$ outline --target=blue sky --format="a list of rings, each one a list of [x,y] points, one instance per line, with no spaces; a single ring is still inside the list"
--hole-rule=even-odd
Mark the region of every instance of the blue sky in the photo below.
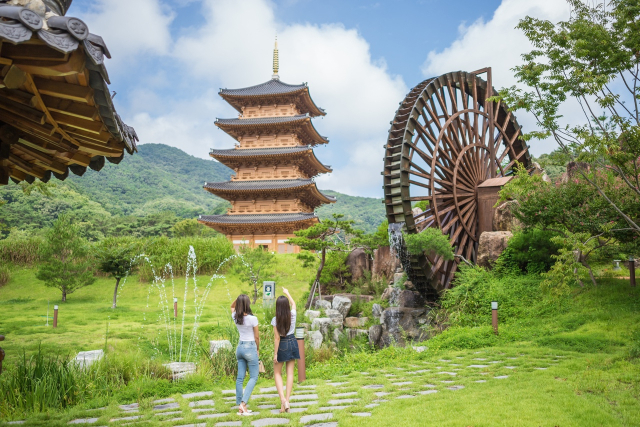
[[[518,64],[520,54],[531,49],[526,40],[514,27],[527,14],[556,21],[567,17],[567,7],[561,0],[400,0],[394,1],[324,0],[75,0],[68,14],[83,18],[93,33],[103,36],[113,56],[107,63],[118,109],[126,122],[135,127],[143,143],[162,143],[178,147],[197,157],[207,158],[210,148],[232,148],[233,140],[214,126],[215,117],[232,117],[237,113],[216,95],[220,87],[244,87],[264,82],[271,77],[271,60],[274,36],[278,34],[281,63],[280,79],[288,83],[308,82],[314,101],[329,112],[325,118],[315,120],[316,128],[331,141],[328,146],[317,149],[318,158],[334,167],[334,174],[317,178],[319,187],[362,196],[381,197],[382,148],[397,105],[409,89],[427,77],[457,70],[471,71],[487,66],[493,66],[495,87],[511,86],[516,83],[509,69]],[[532,146],[535,155],[555,148],[549,141]],[[531,118],[518,116],[526,131],[534,126]]]

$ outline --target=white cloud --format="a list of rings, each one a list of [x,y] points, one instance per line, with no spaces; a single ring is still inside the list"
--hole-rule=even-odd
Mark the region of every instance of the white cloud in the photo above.
[[[460,37],[442,51],[430,51],[422,67],[423,74],[427,77],[437,76],[450,71],[474,71],[488,66],[492,66],[493,84],[496,88],[515,86],[517,81],[511,69],[522,62],[521,55],[532,50],[532,46],[522,32],[515,27],[522,18],[530,16],[555,22],[568,19],[570,10],[567,2],[556,0],[503,0],[491,19],[486,22],[481,19],[468,26],[460,26]],[[556,146],[553,140],[532,143],[532,151],[535,156],[553,150]],[[534,118],[524,112],[518,112],[518,120],[526,132],[532,130],[536,127]],[[569,110],[564,112],[566,117],[576,114]]]
[[[134,55],[142,53],[165,54],[171,49],[172,41],[169,27],[174,18],[174,14],[158,0],[96,0],[90,9],[79,15],[89,26],[91,32],[102,36],[114,57],[109,64],[110,68],[128,63]]]

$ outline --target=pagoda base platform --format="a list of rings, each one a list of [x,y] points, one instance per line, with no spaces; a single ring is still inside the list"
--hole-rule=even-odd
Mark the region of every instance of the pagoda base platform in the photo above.
[[[296,237],[292,234],[278,234],[276,235],[254,235],[250,236],[242,235],[227,235],[227,237],[233,244],[235,250],[239,251],[241,246],[245,245],[251,248],[256,248],[260,247],[266,250],[280,254],[291,253],[300,253],[300,247],[284,243],[290,238]]]

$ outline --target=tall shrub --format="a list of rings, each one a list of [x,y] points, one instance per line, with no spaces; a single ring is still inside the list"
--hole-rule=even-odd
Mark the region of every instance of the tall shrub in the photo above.
[[[36,275],[38,279],[45,282],[45,286],[59,289],[62,293],[62,301],[65,302],[68,294],[75,292],[79,288],[93,284],[95,280],[92,270],[92,264],[88,257],[89,250],[87,242],[80,237],[79,228],[68,219],[67,215],[61,215],[54,223],[52,228],[48,230],[41,252],[42,262]]]

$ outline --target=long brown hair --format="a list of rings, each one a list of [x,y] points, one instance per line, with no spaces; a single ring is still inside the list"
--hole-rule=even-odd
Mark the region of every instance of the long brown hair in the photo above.
[[[249,315],[253,315],[250,305],[250,300],[248,296],[244,294],[242,294],[237,297],[236,301],[235,312],[235,323],[239,325],[244,325],[244,317],[245,313]]]
[[[287,297],[283,296],[279,296],[276,302],[276,328],[279,334],[283,337],[287,335],[291,326],[291,314],[290,305]]]

